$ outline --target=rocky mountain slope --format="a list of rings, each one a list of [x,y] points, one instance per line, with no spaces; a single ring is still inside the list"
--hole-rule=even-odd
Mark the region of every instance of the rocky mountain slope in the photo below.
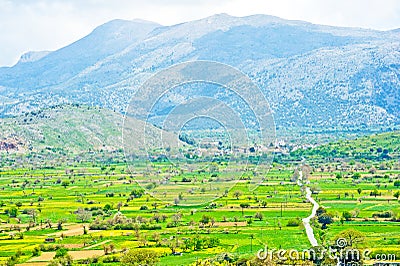
[[[328,128],[334,131],[355,128],[384,127],[397,127],[400,123],[400,33],[396,31],[378,31],[350,28],[344,28],[316,25],[300,21],[290,21],[263,15],[256,15],[242,18],[219,14],[212,17],[171,26],[162,26],[151,22],[115,20],[100,26],[84,38],[66,47],[48,54],[36,60],[29,60],[11,67],[0,68],[0,114],[4,116],[15,115],[53,105],[67,103],[81,103],[109,108],[118,112],[123,112],[137,88],[152,74],[173,64],[190,60],[214,60],[235,66],[251,77],[263,91],[272,108],[278,128],[310,128],[317,127]],[[171,106],[174,107],[174,96],[171,92]]]

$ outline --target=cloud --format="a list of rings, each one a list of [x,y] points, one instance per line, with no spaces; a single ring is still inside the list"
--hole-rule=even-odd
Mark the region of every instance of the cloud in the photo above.
[[[34,50],[54,50],[62,47],[86,35],[97,26],[115,18],[126,19],[139,18],[157,22],[164,25],[170,25],[191,20],[198,19],[218,13],[227,13],[232,15],[241,16],[256,14],[267,14],[289,19],[305,20],[313,23],[340,26],[346,26],[370,28],[385,30],[400,27],[400,1],[394,0],[327,0],[323,1],[317,0],[209,0],[190,1],[184,0],[154,0],[150,1],[140,0],[88,0],[84,1],[76,0],[65,1],[61,0],[0,0],[0,52],[0,65],[11,65],[15,63],[23,52]]]

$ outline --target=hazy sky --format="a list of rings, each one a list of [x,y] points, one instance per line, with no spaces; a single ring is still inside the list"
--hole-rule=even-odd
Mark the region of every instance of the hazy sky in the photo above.
[[[218,13],[227,13],[231,15],[240,16],[255,14],[266,14],[278,16],[283,18],[303,20],[319,24],[370,28],[383,30],[400,28],[400,1],[396,0],[192,0],[68,0],[0,0],[0,66],[14,65],[22,53],[31,50],[54,50],[62,47],[88,34],[97,26],[115,18],[126,19],[140,18],[157,22],[164,25],[170,25],[190,20],[202,18]]]

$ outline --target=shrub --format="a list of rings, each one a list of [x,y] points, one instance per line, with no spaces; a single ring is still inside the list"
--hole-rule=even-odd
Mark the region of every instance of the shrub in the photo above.
[[[162,228],[161,225],[144,224],[143,224],[141,224],[140,229],[145,230],[160,230]]]
[[[32,252],[32,255],[33,257],[40,256],[41,252],[41,251],[40,247],[35,247]]]
[[[121,260],[121,264],[124,265],[128,266],[139,265],[146,265],[151,266],[156,264],[159,260],[160,256],[157,252],[150,250],[138,249],[134,249],[136,250],[129,250],[126,254],[122,256]]]
[[[112,255],[110,256],[106,256],[102,258],[102,262],[105,263],[109,263],[120,262],[121,259],[120,256],[116,255]]]
[[[143,196],[144,192],[143,190],[137,189],[135,191],[134,189],[131,193],[131,197],[132,196],[135,198],[141,198]]]
[[[352,216],[350,212],[346,211],[342,213],[342,217],[347,221],[351,221],[352,220]]]
[[[17,208],[13,207],[11,207],[8,211],[7,209],[7,214],[11,217],[16,217],[18,213],[18,212]]]
[[[263,219],[263,214],[261,212],[257,212],[254,216],[254,218],[259,220],[260,221],[264,220]]]
[[[385,211],[387,212],[383,212],[373,213],[372,217],[385,218],[392,218],[393,216],[393,212],[391,211]]]
[[[296,227],[300,225],[301,223],[301,222],[300,218],[296,218],[294,219],[290,219],[287,224],[288,227]]]
[[[321,215],[318,218],[318,222],[325,226],[329,224],[332,224],[333,223],[333,219],[332,215],[325,213]]]
[[[66,249],[62,247],[56,250],[55,258],[64,257],[66,256],[68,252],[67,249]]]

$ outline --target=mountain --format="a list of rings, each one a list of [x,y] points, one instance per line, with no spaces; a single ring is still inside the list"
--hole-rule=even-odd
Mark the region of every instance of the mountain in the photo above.
[[[92,33],[76,42],[51,53],[44,57],[29,64],[18,64],[11,68],[4,68],[0,69],[1,85],[24,90],[40,89],[45,87],[58,85],[77,75],[86,68],[91,66],[100,60],[124,49],[130,45],[144,38],[150,32],[159,25],[155,23],[143,21],[135,21],[113,20],[94,29]]]
[[[299,128],[328,128],[333,131],[346,130],[354,128],[397,128],[400,123],[400,36],[398,31],[383,31],[315,25],[307,22],[286,20],[266,15],[256,15],[245,17],[234,17],[223,13],[211,17],[170,26],[162,26],[152,22],[115,20],[100,26],[87,36],[64,48],[50,53],[39,59],[10,67],[0,68],[0,114],[5,117],[48,106],[66,103],[81,103],[105,107],[122,113],[137,89],[147,78],[158,71],[176,63],[194,60],[212,60],[232,65],[245,73],[261,88],[270,104],[278,128],[289,130]],[[162,112],[172,108],[178,103],[177,96],[190,97],[179,92],[174,92]]]

